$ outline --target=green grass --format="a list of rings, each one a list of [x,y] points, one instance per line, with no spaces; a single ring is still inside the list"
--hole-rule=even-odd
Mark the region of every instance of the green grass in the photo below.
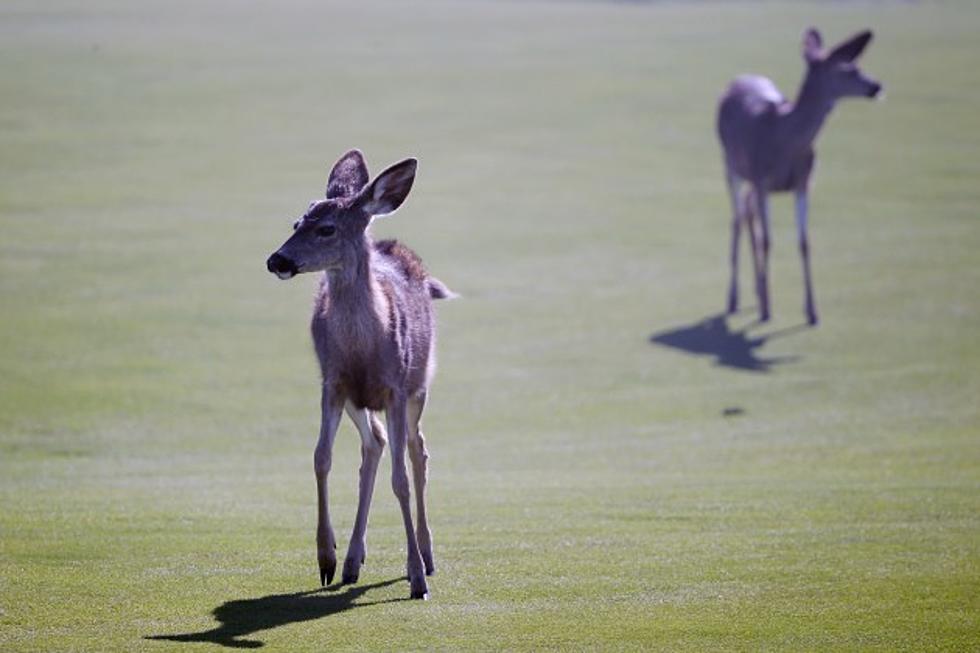
[[[0,649],[14,650],[214,650],[244,642],[284,651],[321,650],[977,650],[980,646],[980,128],[980,10],[975,3],[575,3],[394,1],[359,5],[296,3],[262,8],[233,3],[4,3],[0,14]],[[384,460],[369,531],[368,560],[358,588],[316,593],[312,451],[318,424],[318,382],[306,328],[314,278],[281,283],[263,269],[265,257],[288,235],[291,222],[322,190],[329,164],[352,145],[363,148],[374,171],[403,156],[420,156],[420,176],[408,204],[375,231],[408,241],[463,299],[439,305],[441,365],[425,420],[432,456],[430,505],[439,569],[429,603],[405,602],[404,537]],[[747,70],[767,74],[791,94],[801,73],[799,34],[812,23],[832,42],[868,25],[878,32],[863,65],[887,87],[886,103],[851,102],[837,109],[821,139],[811,230],[820,327],[801,330],[802,294],[790,200],[774,199],[773,324],[760,327],[744,312],[720,327],[750,361],[775,361],[767,371],[749,371],[649,340],[717,315],[725,298],[728,211],[713,128],[714,101],[730,77]],[[345,547],[356,503],[357,437],[347,424],[338,439],[331,490],[337,533]],[[147,639],[182,634],[211,644]]]

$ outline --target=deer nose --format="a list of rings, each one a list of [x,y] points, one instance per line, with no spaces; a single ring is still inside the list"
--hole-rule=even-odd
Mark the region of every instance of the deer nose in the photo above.
[[[288,279],[297,274],[298,272],[296,265],[292,260],[276,252],[271,255],[267,261],[267,269],[281,279]]]
[[[879,94],[883,88],[881,84],[877,83],[873,83],[871,87],[868,92],[868,98],[876,98]]]

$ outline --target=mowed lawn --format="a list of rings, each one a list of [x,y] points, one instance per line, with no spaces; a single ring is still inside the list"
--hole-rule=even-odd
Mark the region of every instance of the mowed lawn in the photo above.
[[[974,3],[781,3],[397,2],[362,3],[6,2],[0,9],[0,647],[5,651],[189,651],[258,646],[284,651],[978,650],[980,632],[980,8]],[[367,562],[357,586],[318,591],[312,451],[318,428],[319,384],[307,330],[314,276],[281,282],[265,271],[265,258],[290,234],[290,225],[323,190],[330,163],[356,145],[374,170],[411,154],[422,162],[413,194],[398,214],[376,223],[376,234],[404,238],[462,299],[439,305],[440,366],[424,423],[431,451],[430,510],[438,568],[429,602],[407,601],[404,533],[383,460],[369,529]],[[790,198],[774,198],[773,322],[756,325],[752,309],[725,319],[729,214],[713,125],[715,100],[731,76],[748,71],[768,74],[791,96],[803,71],[799,35],[813,23],[831,43],[867,26],[877,34],[861,65],[887,87],[884,104],[855,100],[838,107],[820,140],[810,229],[820,326],[803,329],[801,277]],[[343,557],[355,509],[359,442],[346,422],[338,439],[331,478],[332,511]],[[741,283],[746,309],[755,306],[746,264]]]

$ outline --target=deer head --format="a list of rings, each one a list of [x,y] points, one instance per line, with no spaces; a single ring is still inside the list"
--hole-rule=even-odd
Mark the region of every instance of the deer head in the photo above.
[[[874,98],[881,92],[882,84],[864,75],[855,62],[870,42],[873,35],[869,30],[862,31],[847,39],[828,51],[823,49],[820,33],[813,27],[804,32],[803,45],[803,55],[808,67],[807,82],[813,85],[813,90],[832,102],[845,97],[863,97]]]
[[[404,201],[410,192],[417,169],[417,159],[408,158],[387,168],[370,183],[367,168],[361,153],[355,149],[341,157],[332,169],[328,180],[325,199],[313,201],[303,216],[293,224],[294,233],[267,261],[267,269],[283,280],[304,272],[325,271],[329,274],[351,275],[355,272],[358,264],[367,254],[367,239],[366,230],[373,218],[394,212]]]

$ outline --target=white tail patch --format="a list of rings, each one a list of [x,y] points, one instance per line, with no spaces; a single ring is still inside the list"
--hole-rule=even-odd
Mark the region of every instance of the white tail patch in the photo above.
[[[459,297],[458,294],[450,290],[447,286],[437,279],[432,277],[426,278],[426,284],[429,295],[432,299],[455,299]]]

